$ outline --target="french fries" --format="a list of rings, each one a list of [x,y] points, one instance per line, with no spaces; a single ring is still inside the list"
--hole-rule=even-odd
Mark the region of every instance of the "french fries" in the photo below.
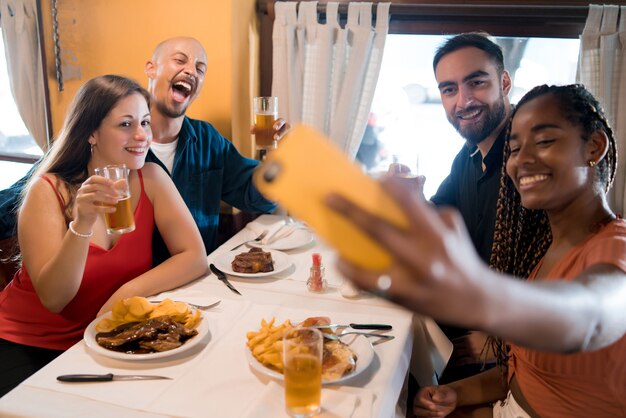
[[[269,324],[264,318],[261,322],[261,327],[259,331],[252,331],[247,333],[247,344],[253,355],[258,361],[264,365],[280,372],[283,373],[282,346],[282,338],[285,331],[293,328],[293,324],[288,320],[277,326],[274,325],[276,318],[272,318]]]
[[[105,318],[95,325],[98,332],[108,332],[123,324],[131,322],[139,322],[158,317],[168,315],[175,321],[182,323],[186,328],[191,329],[196,328],[201,320],[201,316],[199,310],[192,310],[185,302],[175,302],[170,299],[166,299],[156,305],[149,302],[146,298],[140,297],[131,297],[117,302],[113,305],[111,318]]]

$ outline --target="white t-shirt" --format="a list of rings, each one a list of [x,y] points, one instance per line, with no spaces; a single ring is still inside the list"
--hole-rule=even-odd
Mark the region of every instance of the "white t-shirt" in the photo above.
[[[156,156],[166,167],[170,173],[172,172],[175,153],[177,145],[178,138],[170,143],[158,143],[153,141],[151,144],[151,149]]]

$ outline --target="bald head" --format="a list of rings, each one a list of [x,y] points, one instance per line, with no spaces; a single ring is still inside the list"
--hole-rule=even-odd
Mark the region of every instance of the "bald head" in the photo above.
[[[169,50],[173,46],[180,44],[195,44],[196,47],[201,50],[205,58],[206,63],[206,53],[201,43],[196,39],[192,37],[187,37],[181,36],[167,39],[161,42],[155,47],[151,60],[156,60],[165,51]]]
[[[207,66],[207,59],[205,50],[197,39],[190,37],[173,37],[158,44],[150,60],[146,63],[145,72],[149,79],[148,86],[152,101],[152,109],[157,111],[170,118],[178,118],[183,116],[187,108],[199,94],[202,87]]]

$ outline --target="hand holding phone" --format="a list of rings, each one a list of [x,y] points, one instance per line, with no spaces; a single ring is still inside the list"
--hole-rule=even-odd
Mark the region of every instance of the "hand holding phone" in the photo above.
[[[382,272],[391,265],[391,255],[368,236],[355,227],[346,219],[329,208],[325,202],[326,196],[331,193],[340,194],[367,210],[400,227],[406,227],[408,223],[403,213],[389,197],[379,183],[369,177],[324,136],[311,128],[300,124],[293,128],[280,142],[278,149],[271,151],[254,174],[255,185],[266,197],[277,202],[291,214],[309,224],[321,238],[336,249],[342,257],[355,264],[368,269]]]

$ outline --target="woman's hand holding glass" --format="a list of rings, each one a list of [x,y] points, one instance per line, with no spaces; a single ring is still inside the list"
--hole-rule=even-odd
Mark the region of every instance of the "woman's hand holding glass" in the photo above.
[[[113,181],[97,175],[93,175],[86,180],[77,191],[75,207],[76,208],[75,229],[82,233],[89,233],[95,222],[100,214],[116,212],[115,205],[122,195],[116,187]]]

